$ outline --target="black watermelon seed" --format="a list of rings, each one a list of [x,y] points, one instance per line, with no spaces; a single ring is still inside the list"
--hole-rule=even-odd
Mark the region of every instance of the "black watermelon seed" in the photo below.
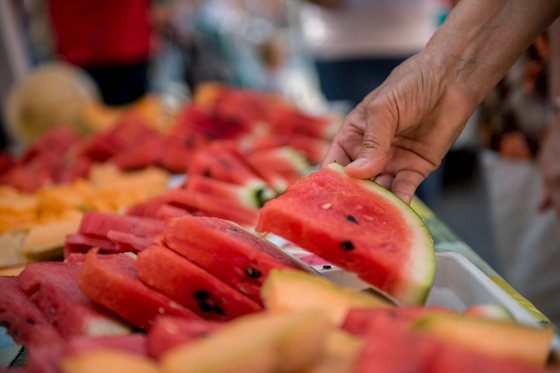
[[[232,226],[228,226],[228,228],[236,232],[238,232],[240,231]]]
[[[203,290],[196,292],[194,295],[195,298],[199,300],[204,300],[208,299],[210,295],[208,291],[204,290]]]
[[[198,305],[200,309],[204,312],[209,313],[212,311],[212,307],[207,303],[203,302],[199,302]]]
[[[352,242],[350,241],[345,241],[341,243],[340,246],[343,250],[350,250],[354,249],[354,246]]]
[[[225,311],[219,306],[215,304],[214,303],[213,308],[214,312],[217,314],[221,315],[225,315]]]
[[[208,178],[212,177],[211,173],[209,169],[205,169],[203,172],[203,176],[206,177],[210,177]]]
[[[350,222],[358,224],[357,220],[352,215],[348,215],[347,218],[347,220],[351,221]]]
[[[256,270],[251,267],[247,267],[246,270],[247,275],[252,278],[257,278],[261,277],[261,273],[260,273]]]
[[[323,265],[323,269],[331,269],[332,268],[331,265]]]

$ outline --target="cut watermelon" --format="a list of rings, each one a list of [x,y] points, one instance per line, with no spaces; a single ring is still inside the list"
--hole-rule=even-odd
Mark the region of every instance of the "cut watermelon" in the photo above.
[[[141,237],[153,237],[163,232],[165,225],[163,221],[155,219],[146,218],[105,213],[94,211],[89,211],[84,216],[77,233],[88,236],[106,238],[109,231],[114,231],[126,233]]]
[[[167,351],[173,348],[207,336],[210,333],[220,326],[212,322],[188,320],[170,316],[158,316],[148,334],[147,343],[148,356],[159,360],[162,355]]]
[[[168,220],[164,235],[166,244],[172,249],[215,276],[222,281],[238,290],[260,304],[262,304],[259,291],[269,271],[274,268],[288,268],[306,271],[313,273],[308,267],[263,238],[261,238],[230,222],[222,219],[189,216],[185,216],[180,218]]]
[[[65,346],[64,351],[65,355],[72,355],[86,353],[100,349],[109,349],[123,351],[143,356],[147,355],[147,339],[145,334],[141,333],[131,333],[133,334],[118,336],[86,337],[79,337],[71,339]]]
[[[67,237],[65,238],[64,253],[64,258],[68,258],[72,253],[84,253],[91,249],[95,247],[99,248],[101,253],[115,253],[120,252],[114,242],[104,238],[100,238],[90,237],[79,234],[65,236]]]
[[[159,207],[158,208],[156,212],[156,216],[158,219],[162,219],[164,220],[169,218],[173,218],[182,216],[190,214],[189,213],[189,211],[185,209],[173,206],[169,204],[164,204]]]
[[[81,263],[41,262],[43,263],[29,263],[16,279],[21,287],[37,305],[45,317],[59,332],[66,339],[78,336],[93,336],[127,334],[131,332],[131,328],[106,310],[100,307],[84,296],[79,289],[77,281],[81,268]]]
[[[257,231],[277,234],[349,271],[355,272],[362,279],[398,301],[407,304],[423,304],[435,276],[435,259],[433,242],[429,231],[421,219],[411,208],[390,192],[370,180],[354,179],[346,175],[343,166],[334,163],[313,173],[292,186],[281,196],[268,202],[261,211]]]
[[[194,155],[190,165],[189,172],[190,176],[196,175],[214,178],[223,181],[243,186],[249,189],[253,194],[255,199],[259,201],[261,205],[267,200],[275,196],[275,193],[267,186],[266,182],[253,173],[246,165],[242,163],[232,154],[223,148],[218,144],[214,144],[207,149],[199,151]]]
[[[186,307],[206,319],[216,321],[227,321],[239,316],[262,310],[260,306],[238,291],[227,285],[209,273],[167,248],[159,246],[151,246],[139,254],[137,262],[140,278],[143,282]]]
[[[247,156],[251,160],[256,163],[260,163],[265,167],[281,173],[286,171],[287,173],[294,172],[298,173],[306,171],[311,166],[302,154],[291,146],[278,147],[278,148],[256,151]]]
[[[195,175],[193,175],[188,178],[186,185],[186,190],[189,192],[197,192],[206,194],[229,200],[251,208],[258,208],[262,206],[260,201],[250,189],[239,185],[226,182],[212,178]]]
[[[226,199],[197,192],[189,192],[175,189],[177,190],[168,191],[166,195],[170,204],[185,208],[194,211],[200,210],[207,215],[229,220],[247,226],[254,226],[258,219],[258,210],[244,206]]]
[[[135,260],[130,254],[116,254],[105,257],[96,256],[96,250],[89,250],[79,278],[79,286],[83,293],[94,301],[106,307],[138,327],[147,330],[153,322],[156,316],[163,314],[167,314],[182,317],[188,319],[200,319],[197,315],[163,295],[149,288],[138,279],[138,270],[135,264]]]
[[[137,253],[145,248],[150,245],[151,239],[147,237],[136,236],[132,234],[111,230],[107,231],[107,238],[114,242],[120,252],[130,252]]]
[[[27,346],[62,345],[64,342],[57,330],[48,322],[38,308],[27,296],[22,290],[14,277],[0,277],[0,286],[2,290],[0,293],[0,324],[6,327],[8,333],[16,343]]]

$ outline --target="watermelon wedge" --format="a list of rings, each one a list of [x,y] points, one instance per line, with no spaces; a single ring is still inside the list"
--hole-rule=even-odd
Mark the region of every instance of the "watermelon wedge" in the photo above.
[[[21,287],[37,305],[45,317],[59,332],[66,339],[79,336],[94,336],[127,334],[131,332],[130,326],[105,309],[94,303],[81,292],[78,286],[78,277],[82,267],[82,263],[40,262],[42,263],[29,263],[16,279]]]
[[[215,321],[227,321],[239,316],[262,310],[260,306],[239,292],[168,248],[154,245],[141,252],[138,256],[137,263],[140,279],[148,285],[188,308],[203,318]]]
[[[372,181],[355,179],[346,175],[343,166],[334,163],[315,172],[293,185],[282,195],[266,203],[261,211],[257,231],[262,232],[271,232],[283,237],[333,263],[349,271],[355,272],[362,279],[401,303],[413,305],[423,303],[434,280],[436,267],[433,242],[429,231],[419,216],[396,196]]]
[[[115,253],[120,252],[115,243],[105,238],[91,237],[79,234],[75,234],[66,236],[65,240],[64,251],[64,259],[68,258],[72,253],[84,253],[93,247],[99,248],[100,252],[105,253]]]
[[[269,271],[274,268],[286,268],[302,270],[313,273],[308,267],[263,238],[257,236],[229,221],[216,218],[185,216],[180,218],[168,220],[164,235],[166,245],[189,260],[212,274],[222,281],[243,293],[256,302],[262,305],[259,291]]]
[[[89,211],[83,218],[77,233],[80,234],[93,237],[108,238],[108,232],[113,231],[126,233],[137,236],[144,237],[153,237],[163,232],[165,225],[163,221],[155,219],[131,216],[127,216],[105,213],[94,211]]]
[[[28,297],[20,287],[14,277],[2,277],[0,279],[0,286],[2,290],[0,293],[0,324],[6,327],[8,332],[16,343],[27,346],[61,345],[64,343],[62,338],[56,329],[48,322],[35,304]]]
[[[186,185],[186,190],[189,192],[198,192],[212,196],[214,196],[232,201],[244,206],[252,208],[259,208],[262,204],[252,191],[248,188],[239,185],[226,182],[212,178],[197,175],[193,175],[188,178]]]
[[[133,324],[140,328],[148,330],[155,319],[159,314],[166,314],[191,319],[200,320],[198,316],[189,310],[143,284],[138,277],[138,270],[135,264],[136,259],[128,254],[116,254],[102,257],[96,255],[97,250],[89,250],[78,281],[81,290],[87,297],[111,310]]]
[[[281,147],[256,151],[249,155],[248,158],[253,161],[261,164],[265,167],[278,172],[302,172],[306,170],[311,166],[302,154],[291,146],[284,146]]]

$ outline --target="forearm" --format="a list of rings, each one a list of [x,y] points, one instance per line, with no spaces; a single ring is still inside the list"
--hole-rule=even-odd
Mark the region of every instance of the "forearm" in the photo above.
[[[452,82],[467,91],[476,103],[480,103],[505,74],[523,52],[560,14],[560,0],[462,0],[435,34],[429,42],[425,52],[439,58],[442,67],[443,83]]]

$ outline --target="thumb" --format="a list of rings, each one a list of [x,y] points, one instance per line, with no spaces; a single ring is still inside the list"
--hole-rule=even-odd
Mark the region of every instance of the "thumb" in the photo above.
[[[366,110],[366,125],[362,145],[356,160],[346,166],[346,172],[349,176],[363,179],[375,177],[382,172],[388,159],[390,146],[394,136],[397,123],[397,117],[393,115],[390,109],[384,105],[374,104],[370,104]]]

